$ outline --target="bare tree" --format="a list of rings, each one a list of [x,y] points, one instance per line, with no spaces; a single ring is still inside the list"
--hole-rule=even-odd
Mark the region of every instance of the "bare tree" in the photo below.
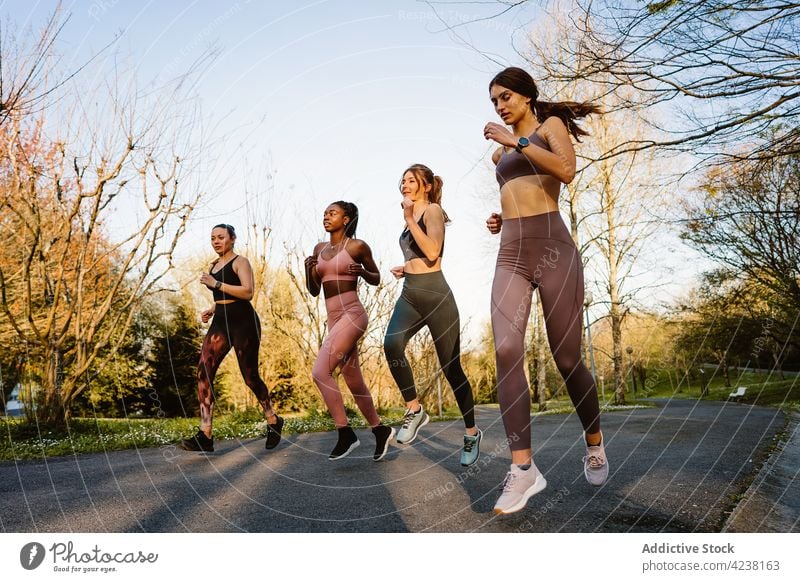
[[[619,143],[600,155],[609,156],[652,149],[688,152],[709,163],[796,154],[800,145],[797,119],[800,114],[800,54],[798,50],[800,3],[778,0],[658,0],[635,2],[624,0],[577,0],[568,4],[573,41],[561,39],[561,55],[553,69],[552,82],[565,85],[579,80],[596,86],[601,101],[607,102],[612,94],[617,107],[645,112],[654,131]],[[497,57],[476,47],[467,31],[469,26],[502,19],[520,22],[542,21],[540,12],[535,19],[526,17],[534,10],[552,6],[559,10],[568,3],[560,0],[497,0],[493,2],[447,2],[448,11],[441,11],[442,2],[426,1],[448,32],[491,62],[501,64]],[[486,13],[467,18],[451,8],[460,5],[482,8]],[[746,151],[738,146],[743,143],[750,144]]]
[[[201,193],[181,179],[193,169],[198,111],[183,101],[178,112],[163,95],[145,98],[133,87],[122,89],[110,82],[105,91],[75,86],[72,99],[63,98],[59,104],[59,137],[48,138],[48,116],[57,109],[40,102],[39,108],[16,106],[6,109],[0,133],[0,228],[6,241],[0,260],[0,305],[6,323],[36,356],[28,365],[38,368],[41,386],[40,410],[44,419],[57,423],[70,415],[70,405],[86,386],[86,377],[99,371],[115,356],[142,300],[156,291],[171,266],[173,253]],[[92,108],[83,100],[91,94]],[[179,89],[168,97],[184,96]],[[118,228],[112,237],[110,224]]]

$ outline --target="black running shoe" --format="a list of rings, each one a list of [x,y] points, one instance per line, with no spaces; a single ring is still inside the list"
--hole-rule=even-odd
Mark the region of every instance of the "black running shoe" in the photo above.
[[[189,451],[214,452],[213,437],[208,438],[202,430],[199,430],[193,437],[181,440],[178,446],[182,449]]]
[[[338,441],[335,447],[329,456],[329,460],[337,460],[345,457],[361,444],[351,427],[348,426],[343,428],[338,428]]]
[[[282,429],[284,425],[284,419],[276,414],[276,420],[275,424],[268,424],[266,437],[265,448],[267,450],[275,448],[280,443]]]
[[[372,431],[376,439],[376,448],[373,457],[374,461],[379,461],[384,458],[388,450],[389,443],[395,434],[395,429],[381,424],[373,428]]]

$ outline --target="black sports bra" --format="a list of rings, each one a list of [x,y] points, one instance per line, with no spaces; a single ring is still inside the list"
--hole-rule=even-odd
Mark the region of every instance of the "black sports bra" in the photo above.
[[[496,178],[501,188],[508,182],[518,177],[530,175],[547,174],[538,168],[524,153],[513,150],[507,153],[504,147],[500,158],[496,166]],[[535,144],[544,148],[550,150],[546,141],[535,132],[529,138],[531,144]]]
[[[238,254],[234,258],[229,261],[220,269],[216,272],[210,272],[211,276],[222,283],[237,286],[241,286],[241,281],[233,269],[233,263],[238,258]],[[229,300],[241,301],[238,298],[225,294],[222,290],[212,289],[214,301]]]
[[[416,258],[427,260],[426,256],[417,243],[408,227],[406,226],[401,235],[399,241],[405,262],[409,261]],[[427,230],[423,218],[427,208],[426,208],[417,223],[420,227],[423,233],[427,234]],[[443,240],[439,255],[439,257],[443,256],[444,240]]]

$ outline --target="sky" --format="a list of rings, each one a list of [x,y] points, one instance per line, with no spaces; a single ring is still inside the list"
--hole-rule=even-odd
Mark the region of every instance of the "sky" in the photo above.
[[[208,239],[212,225],[222,222],[234,224],[241,233],[247,224],[270,224],[274,238],[275,261],[280,261],[284,243],[308,253],[325,235],[321,222],[324,206],[338,198],[355,202],[360,208],[359,236],[370,244],[386,278],[390,267],[403,263],[397,240],[403,226],[397,184],[404,169],[412,163],[425,163],[444,179],[443,205],[454,222],[447,229],[443,269],[456,297],[469,340],[477,339],[488,319],[490,289],[498,240],[486,231],[484,222],[489,213],[499,209],[499,194],[482,129],[488,121],[498,121],[488,97],[488,81],[504,66],[524,64],[514,48],[525,47],[525,36],[533,27],[547,25],[540,2],[487,21],[477,21],[495,8],[484,4],[454,3],[430,4],[412,1],[368,2],[329,0],[291,3],[245,1],[124,2],[115,0],[61,2],[61,8],[69,18],[57,45],[65,71],[99,55],[81,75],[101,77],[122,60],[141,85],[159,85],[179,75],[210,50],[216,55],[202,70],[195,92],[210,133],[208,158],[215,162],[197,170],[213,188],[196,212],[178,251],[185,256],[207,253],[213,258]],[[666,285],[643,299],[654,308],[683,293],[697,273],[684,267],[688,250],[671,238],[672,258],[661,257],[658,270],[649,274]],[[20,30],[41,28],[57,3],[17,1],[0,4],[0,14]],[[445,29],[432,7],[457,28],[460,39]],[[125,228],[123,212],[109,228]],[[239,250],[247,256],[247,239],[239,241]]]

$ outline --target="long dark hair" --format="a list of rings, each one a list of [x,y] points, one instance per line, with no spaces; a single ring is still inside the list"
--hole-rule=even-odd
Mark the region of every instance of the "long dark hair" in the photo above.
[[[332,203],[333,204],[339,206],[343,211],[346,216],[350,218],[350,220],[345,227],[345,236],[355,239],[358,221],[358,209],[356,205],[350,202],[342,201],[337,201]]]
[[[527,97],[531,98],[530,106],[538,121],[542,123],[549,117],[554,116],[560,118],[576,141],[580,142],[580,136],[590,135],[577,124],[576,120],[592,114],[601,114],[602,110],[599,106],[586,102],[565,101],[561,102],[546,102],[538,99],[539,93],[533,78],[523,69],[516,67],[509,67],[497,74],[491,81],[489,85],[490,91],[493,85],[499,85]]]
[[[411,172],[422,185],[424,190],[425,186],[432,185],[431,192],[426,194],[429,202],[438,204],[441,207],[443,181],[441,177],[434,174],[430,168],[423,164],[412,164],[403,172],[402,177],[408,172]],[[442,210],[445,223],[449,223],[450,219],[442,207]]]

